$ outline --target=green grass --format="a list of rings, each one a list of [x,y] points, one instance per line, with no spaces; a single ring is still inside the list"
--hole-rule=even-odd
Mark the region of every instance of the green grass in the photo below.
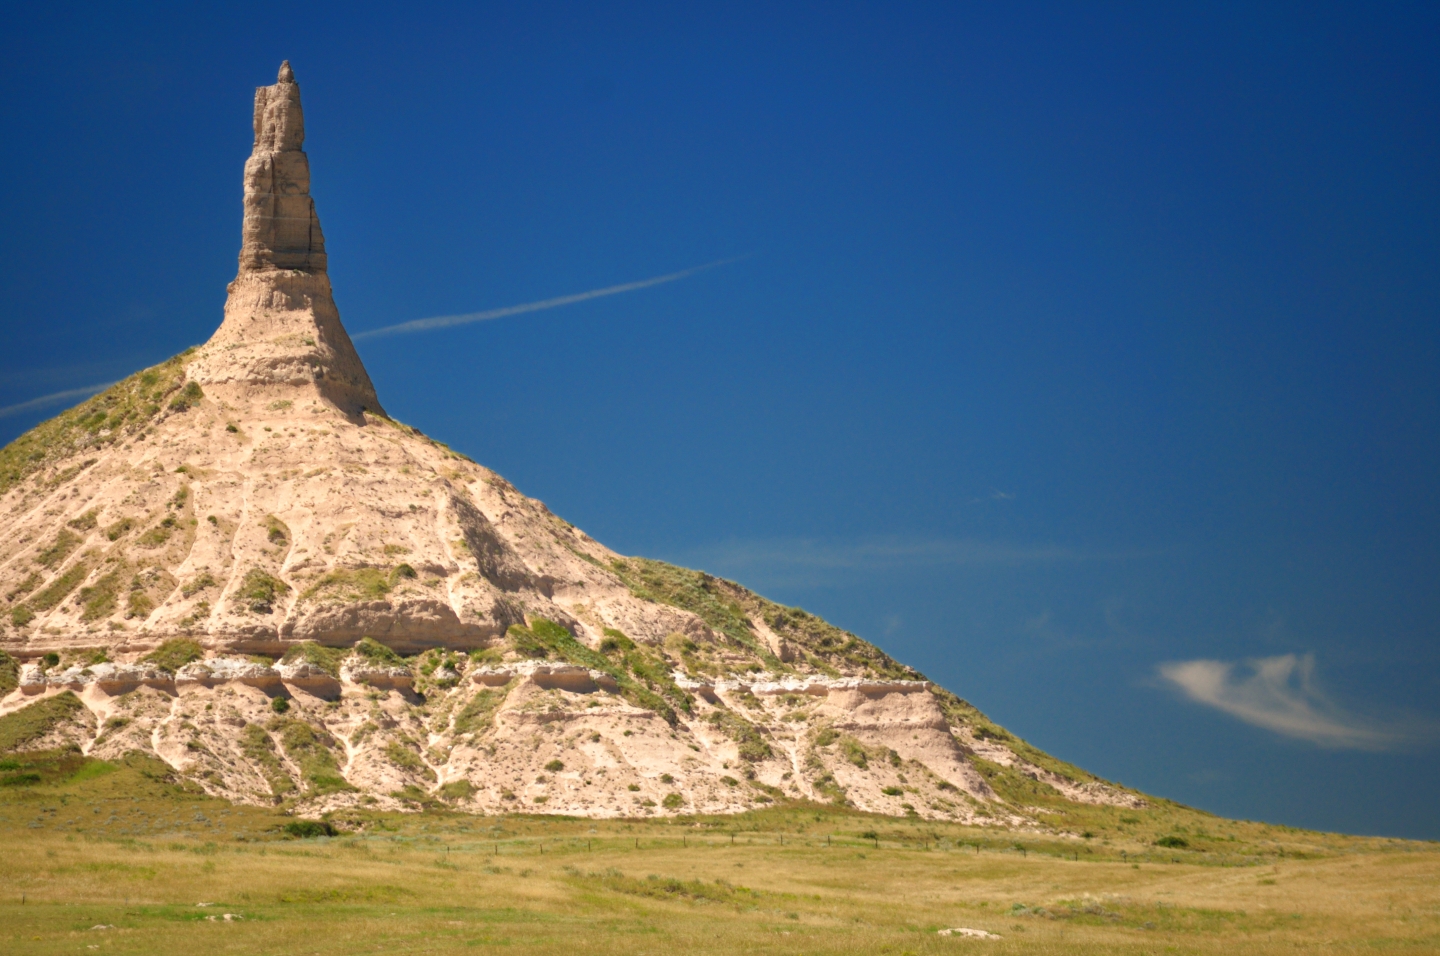
[[[0,450],[0,494],[33,475],[43,474],[46,487],[55,487],[68,481],[93,463],[93,458],[60,471],[56,466],[59,461],[133,437],[145,429],[162,410],[162,405],[181,389],[184,382],[184,368],[194,350],[190,349],[158,365],[132,375],[96,396],[30,430]]]
[[[79,536],[68,530],[62,529],[51,544],[37,553],[35,560],[37,564],[47,568],[53,568],[67,557],[83,541]]]
[[[252,612],[267,614],[272,613],[276,599],[290,591],[289,585],[260,568],[252,567],[245,573],[240,585],[234,593],[233,599]]]
[[[275,744],[269,733],[261,726],[252,723],[246,725],[242,731],[240,743],[243,753],[260,767],[274,796],[283,797],[295,791],[296,787],[294,780],[290,777],[279,757]]]
[[[454,717],[453,725],[455,734],[478,734],[492,727],[495,711],[506,698],[507,690],[503,689],[484,689],[477,691],[474,695]]]
[[[301,600],[320,599],[348,603],[383,599],[405,574],[399,572],[400,568],[409,569],[409,577],[415,576],[413,570],[407,565],[400,565],[396,569],[388,570],[376,567],[342,568],[329,572],[321,577],[301,594]]]
[[[205,650],[196,641],[186,638],[175,638],[164,642],[154,651],[140,659],[153,664],[160,669],[173,674],[186,664],[203,659]]]
[[[9,753],[41,739],[58,725],[77,718],[85,709],[84,705],[75,694],[68,690],[57,695],[43,699],[0,718],[0,753]]]
[[[269,728],[279,739],[286,755],[299,767],[306,791],[312,795],[348,791],[356,789],[341,775],[333,751],[341,745],[324,730],[298,720],[277,716],[272,720]]]
[[[616,680],[621,697],[636,705],[656,712],[673,725],[678,721],[677,709],[689,713],[694,705],[690,696],[678,687],[670,676],[671,668],[658,649],[639,645],[617,630],[607,628],[599,650],[592,649],[581,643],[562,626],[543,618],[534,618],[529,627],[513,624],[507,632],[506,640],[515,651],[523,656],[567,662],[608,674]]]
[[[118,605],[118,597],[125,579],[128,575],[126,569],[122,566],[113,569],[100,577],[92,585],[81,588],[77,596],[77,602],[83,606],[81,620],[88,623],[106,618],[115,613]]]
[[[731,710],[715,710],[709,716],[708,720],[737,744],[739,754],[742,759],[753,762],[767,759],[773,755],[773,750],[755,725],[737,713]]]
[[[73,753],[23,754],[0,762],[0,776],[26,779],[0,788],[0,837],[6,849],[0,896],[0,950],[18,955],[99,952],[164,956],[200,951],[354,956],[371,953],[638,954],[948,954],[966,952],[1094,956],[1180,953],[1201,956],[1434,952],[1440,937],[1440,845],[1349,837],[1215,818],[1170,808],[1124,812],[1135,837],[1114,843],[881,817],[814,805],[788,804],[731,817],[698,816],[659,820],[585,820],[533,815],[477,817],[441,809],[403,815],[350,808],[313,822],[288,815],[287,807],[235,807],[193,790],[160,761],[135,755],[106,764]],[[1161,849],[1152,843],[1178,825],[1225,837],[1226,852]],[[940,936],[936,930],[957,925],[985,929],[1003,938],[978,942]]]
[[[33,611],[48,611],[54,608],[88,576],[90,570],[82,558],[25,603]]]
[[[356,655],[376,665],[391,667],[406,667],[407,663],[401,656],[385,645],[369,637],[364,637],[356,643],[353,650]]]
[[[18,685],[20,665],[18,661],[4,651],[0,651],[0,697],[4,697],[14,690]]]
[[[346,649],[326,647],[311,641],[304,641],[290,646],[280,661],[284,663],[291,664],[303,661],[314,665],[333,677],[338,677],[340,663],[348,654]]]

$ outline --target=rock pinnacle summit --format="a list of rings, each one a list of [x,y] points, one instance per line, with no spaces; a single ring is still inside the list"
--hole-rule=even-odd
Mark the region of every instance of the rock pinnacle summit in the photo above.
[[[244,171],[244,213],[238,276],[229,286],[224,321],[189,371],[191,378],[233,402],[286,400],[272,395],[288,389],[310,389],[352,416],[363,409],[381,410],[376,392],[341,322],[330,288],[323,234],[310,191],[309,159],[302,149],[305,132],[300,90],[288,61],[283,62],[275,85],[257,88],[254,107],[254,144]]]

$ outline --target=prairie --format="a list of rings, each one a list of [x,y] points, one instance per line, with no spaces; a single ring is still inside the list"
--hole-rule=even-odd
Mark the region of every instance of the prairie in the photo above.
[[[1440,845],[1329,834],[1223,819],[1164,802],[1142,811],[1095,807],[1087,837],[958,826],[795,803],[735,816],[596,821],[532,815],[472,816],[437,809],[417,814],[352,813],[330,819],[335,836],[295,838],[284,810],[228,804],[188,788],[157,761],[137,756],[113,764],[58,752],[20,755],[0,766],[0,947],[7,953],[283,954],[468,953],[494,948],[507,953],[1073,953],[1433,953],[1440,949]],[[985,929],[999,940],[941,936],[939,929]]]

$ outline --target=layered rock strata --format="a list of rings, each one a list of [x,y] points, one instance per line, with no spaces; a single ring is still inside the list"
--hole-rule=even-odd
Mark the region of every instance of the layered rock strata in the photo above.
[[[254,151],[246,165],[241,261],[218,332],[204,346],[137,374],[0,449],[0,720],[31,707],[52,708],[56,723],[23,747],[75,746],[100,759],[150,751],[212,793],[247,802],[289,802],[304,813],[357,805],[414,809],[439,802],[473,811],[540,810],[593,816],[736,811],[790,798],[844,804],[879,812],[1034,827],[1044,799],[1134,805],[1142,798],[1044,755],[996,727],[972,707],[853,635],[719,578],[613,552],[469,458],[385,415],[334,306],[306,155],[299,89],[287,63],[276,84],[256,91]]]

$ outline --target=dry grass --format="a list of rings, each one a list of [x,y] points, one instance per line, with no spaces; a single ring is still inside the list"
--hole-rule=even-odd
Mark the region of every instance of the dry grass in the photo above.
[[[469,953],[496,946],[509,953],[950,953],[979,949],[988,953],[1428,953],[1440,950],[1440,846],[1317,834],[1209,818],[1230,849],[1176,854],[1139,840],[1084,841],[882,818],[808,806],[789,806],[733,818],[598,822],[530,816],[476,817],[446,813],[404,816],[352,814],[335,822],[365,829],[329,839],[286,840],[279,811],[232,806],[188,790],[155,761],[134,756],[120,766],[81,761],[74,755],[38,762],[46,782],[0,793],[0,949],[7,953]],[[1000,933],[998,942],[938,937],[936,930],[958,925]]]

